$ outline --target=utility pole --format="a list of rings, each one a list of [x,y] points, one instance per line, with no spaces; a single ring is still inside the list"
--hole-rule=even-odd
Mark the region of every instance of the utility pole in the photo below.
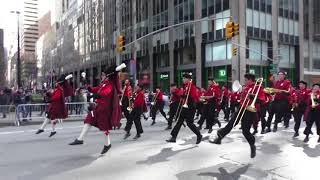
[[[18,88],[22,86],[21,81],[21,67],[20,50],[20,21],[19,19],[20,15],[20,11],[11,11],[11,13],[17,14],[17,42],[18,40],[17,45],[18,45],[17,50],[17,66],[16,70],[17,76],[17,84]]]

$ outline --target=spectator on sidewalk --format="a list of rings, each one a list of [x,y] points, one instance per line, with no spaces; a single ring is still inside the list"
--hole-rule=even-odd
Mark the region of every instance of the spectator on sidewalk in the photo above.
[[[9,94],[8,94],[4,91],[6,90],[0,89],[0,113],[2,113],[2,118],[6,118],[8,112],[8,108],[10,108],[6,106],[9,105],[10,101],[10,97]]]

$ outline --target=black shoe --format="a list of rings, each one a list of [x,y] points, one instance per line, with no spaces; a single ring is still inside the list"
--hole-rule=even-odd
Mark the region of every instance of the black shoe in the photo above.
[[[213,140],[214,141],[209,140],[210,143],[219,144],[221,144],[221,141],[222,139],[218,137]]]
[[[277,126],[274,126],[273,131],[273,132],[277,132]]]
[[[124,137],[123,139],[126,139],[130,136],[132,135],[128,132],[127,132]]]
[[[151,125],[152,126],[157,123],[154,121],[153,121]]]
[[[251,134],[254,135],[258,133],[258,131],[257,130],[253,130],[255,131]]]
[[[295,137],[299,136],[299,133],[297,132],[296,131],[293,137]]]
[[[58,132],[54,131],[50,133],[49,137],[55,136],[54,135]]]
[[[4,115],[3,114],[3,118],[6,118],[8,116]]]
[[[320,143],[320,135],[317,142]]]
[[[287,124],[286,123],[285,128],[288,128],[290,126]]]
[[[196,137],[198,138],[197,139],[196,144],[202,143],[201,142],[203,136],[201,135]]]
[[[149,120],[148,119],[148,117],[144,117],[145,121]]]
[[[313,135],[313,132],[311,131],[310,130],[310,134]]]
[[[265,134],[265,130],[263,130],[265,129],[261,130],[261,134]]]
[[[41,129],[40,129],[34,134],[39,134],[45,131]]]
[[[101,155],[105,154],[106,153],[110,150],[111,146],[111,143],[109,146],[105,146],[104,144],[104,147],[101,153]]]
[[[199,131],[202,130],[202,126],[198,126],[197,128]]]
[[[271,129],[269,128],[267,128],[266,133],[272,132],[271,131]]]
[[[256,146],[254,145],[250,145],[251,153],[251,158],[254,158],[256,155]]]
[[[82,145],[83,144],[83,140],[80,140],[76,139],[71,143],[68,144],[71,145]]]
[[[221,128],[221,124],[219,120],[217,123],[218,123],[218,127]]]
[[[211,127],[208,132],[209,134],[212,133],[213,129]]]
[[[171,126],[167,126],[165,129],[165,130],[169,130],[173,128]]]
[[[141,136],[142,135],[138,134],[132,139],[136,140],[141,137]]]
[[[173,143],[177,142],[176,141],[176,138],[171,137],[170,139],[166,140],[166,142]]]
[[[117,129],[120,129],[122,125],[122,123],[120,123]]]
[[[306,136],[303,142],[308,142],[309,141],[309,137],[307,136]]]

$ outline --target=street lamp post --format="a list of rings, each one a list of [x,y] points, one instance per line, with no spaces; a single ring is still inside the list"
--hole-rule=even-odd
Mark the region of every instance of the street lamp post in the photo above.
[[[17,42],[18,40],[17,45],[18,45],[17,50],[17,71],[16,69],[17,76],[16,74],[17,78],[17,82],[18,88],[22,86],[21,81],[21,67],[20,50],[20,24],[19,19],[20,11],[11,11],[11,13],[13,13],[17,15]]]

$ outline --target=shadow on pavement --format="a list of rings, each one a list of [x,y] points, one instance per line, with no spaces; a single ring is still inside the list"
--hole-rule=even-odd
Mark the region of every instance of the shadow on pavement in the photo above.
[[[173,152],[172,147],[167,148],[163,148],[160,152],[160,153],[148,157],[147,160],[141,161],[137,161],[136,164],[149,164],[147,165],[154,164],[169,161],[168,157],[169,158],[175,156],[175,155],[184,151],[185,151],[196,148],[198,146],[195,146],[191,147],[174,151]]]
[[[252,168],[250,164],[244,165],[240,165],[228,162],[224,163],[218,164],[213,166],[201,169],[193,170],[182,172],[176,175],[178,179],[179,180],[194,180],[192,179],[210,180],[214,179],[217,180],[229,180],[250,179],[266,179],[271,176],[267,173],[262,170]]]
[[[293,144],[291,145],[294,147],[302,148],[304,153],[308,156],[311,157],[320,157],[320,144],[317,145],[313,148],[309,147],[309,144],[303,142],[303,141],[297,139],[293,139],[288,141],[288,142]]]

